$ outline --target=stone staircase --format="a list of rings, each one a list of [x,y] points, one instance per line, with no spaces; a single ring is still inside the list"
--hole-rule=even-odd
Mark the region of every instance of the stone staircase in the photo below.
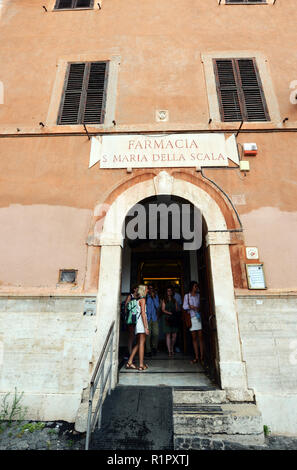
[[[145,450],[162,449],[172,450],[205,449],[265,449],[265,440],[263,429],[262,417],[256,405],[252,402],[231,402],[225,390],[220,390],[213,387],[156,387],[118,386],[104,402],[102,428],[96,431],[92,437],[93,443],[90,448],[97,449],[120,449],[125,450],[134,449]],[[84,389],[82,405],[75,424],[76,431],[85,432],[86,427],[88,396],[88,389]]]
[[[251,402],[245,402],[237,403],[229,401],[224,390],[213,389],[207,390],[203,390],[193,387],[181,387],[173,389],[173,418],[174,450],[197,449],[213,449],[236,448],[236,446],[263,446],[265,442],[263,428],[262,417],[256,405]]]

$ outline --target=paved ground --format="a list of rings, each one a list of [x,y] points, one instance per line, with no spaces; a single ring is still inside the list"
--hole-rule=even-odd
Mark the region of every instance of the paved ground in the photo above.
[[[10,423],[3,421],[0,424],[0,450],[79,450],[84,449],[84,442],[85,440],[83,436],[74,434],[73,425],[62,421],[45,423],[24,421],[20,423],[14,422]]]
[[[73,425],[61,421],[57,422],[42,423],[44,429],[38,429],[39,422],[27,422],[20,424],[13,424],[9,427],[5,421],[0,424],[0,450],[83,450],[85,442],[84,435],[73,435]],[[249,447],[227,442],[215,443],[212,441],[202,440],[199,447],[205,450],[240,450],[297,450],[297,437],[269,436],[266,440],[265,446],[261,447]],[[37,428],[32,432],[23,430],[24,425],[31,428]],[[131,441],[124,444],[126,450],[131,450]],[[147,430],[144,426],[145,431],[144,435],[149,436],[149,427],[147,423]],[[106,440],[106,448],[112,449]],[[146,450],[141,445],[137,450]],[[96,446],[96,441],[94,441],[92,446]]]

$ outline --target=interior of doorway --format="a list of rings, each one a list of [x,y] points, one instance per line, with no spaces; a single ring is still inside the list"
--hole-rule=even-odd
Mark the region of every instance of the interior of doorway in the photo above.
[[[167,239],[161,239],[158,232],[158,238],[153,240],[149,239],[125,240],[122,265],[122,290],[121,294],[122,308],[119,348],[119,362],[122,366],[127,354],[127,329],[124,323],[124,315],[123,308],[125,299],[134,286],[141,284],[153,284],[161,300],[164,296],[165,291],[168,286],[176,287],[182,298],[188,290],[190,280],[198,280],[200,287],[201,311],[203,329],[205,360],[205,370],[211,379],[219,385],[219,376],[217,366],[217,348],[216,329],[213,321],[214,315],[210,266],[207,248],[205,242],[205,236],[207,228],[203,220],[203,230],[202,245],[199,250],[187,251],[183,249],[184,243],[182,236],[178,240],[172,238],[170,231]],[[191,335],[183,320],[180,328],[177,343],[180,353],[175,354],[175,358],[186,360],[188,364],[193,354]],[[180,204],[184,202],[188,204],[190,203],[180,198],[165,196],[166,197],[150,198],[141,203],[145,205],[155,201],[169,205],[174,202]],[[165,336],[160,327],[158,351],[159,358],[168,359],[166,348]]]

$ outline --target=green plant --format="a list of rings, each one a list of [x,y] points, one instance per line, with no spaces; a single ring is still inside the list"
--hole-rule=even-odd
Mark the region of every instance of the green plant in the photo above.
[[[54,428],[48,430],[48,434],[52,435],[53,434],[57,434],[58,431]]]
[[[67,444],[70,448],[71,447],[74,445],[74,441],[73,440],[69,440],[68,442],[67,440]]]
[[[10,400],[11,392],[6,393],[2,400],[0,412],[0,421],[7,421],[9,426],[10,426],[13,420],[23,421],[27,412],[27,407],[24,407],[21,403],[23,396],[24,392],[18,393],[15,386],[14,394]]]
[[[22,426],[19,435],[18,433],[18,437],[21,437],[26,430],[27,430],[31,433],[35,432],[33,431],[41,430],[45,427],[45,423],[39,422],[35,423],[28,423]]]
[[[263,427],[264,435],[267,437],[271,432],[270,428],[268,427],[270,426],[264,425]]]

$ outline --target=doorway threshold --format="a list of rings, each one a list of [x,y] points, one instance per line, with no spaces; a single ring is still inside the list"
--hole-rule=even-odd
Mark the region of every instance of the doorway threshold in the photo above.
[[[202,387],[213,388],[213,384],[207,376],[200,365],[190,363],[191,358],[183,355],[178,355],[173,358],[166,358],[165,354],[147,359],[145,357],[145,362],[148,366],[148,369],[144,371],[140,371],[133,369],[126,369],[124,363],[119,372],[119,385],[152,386],[187,387]]]

